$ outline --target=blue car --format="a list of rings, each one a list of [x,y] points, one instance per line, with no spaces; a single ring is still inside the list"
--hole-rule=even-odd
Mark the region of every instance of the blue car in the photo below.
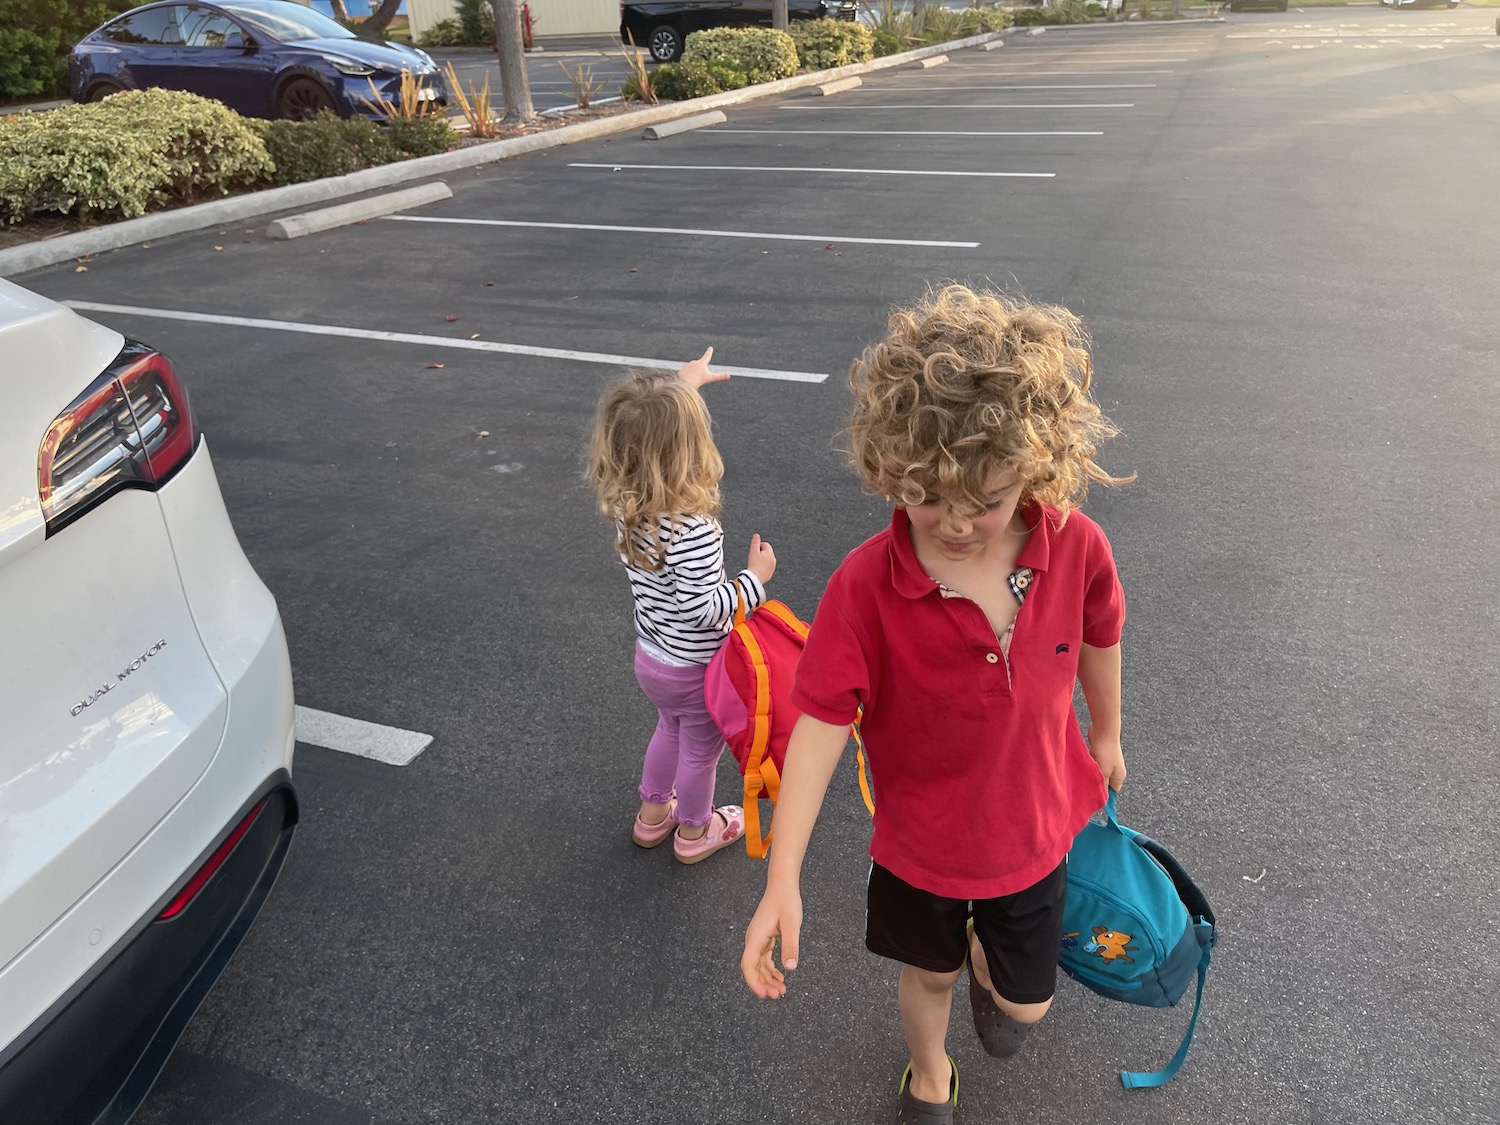
[[[336,21],[289,0],[226,0],[210,3],[155,3],[134,9],[99,28],[77,44],[69,56],[70,93],[76,102],[95,101],[121,90],[157,87],[186,91],[218,100],[247,116],[306,120],[327,109],[341,116],[383,116],[376,96],[398,102],[403,69],[412,72],[420,83],[422,97],[440,107],[447,105],[447,90],[432,58],[421,50],[393,43],[364,41]]]

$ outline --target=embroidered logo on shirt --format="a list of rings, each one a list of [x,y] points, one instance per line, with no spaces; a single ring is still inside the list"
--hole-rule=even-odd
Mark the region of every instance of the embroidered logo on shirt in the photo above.
[[[1071,649],[1067,643],[1063,643],[1056,646],[1055,653],[1058,654],[1068,653]]]

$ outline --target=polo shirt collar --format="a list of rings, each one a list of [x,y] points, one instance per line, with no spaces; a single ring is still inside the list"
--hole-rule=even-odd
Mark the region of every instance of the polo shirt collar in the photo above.
[[[908,598],[919,598],[937,590],[937,585],[918,560],[911,539],[909,516],[905,509],[897,506],[892,515],[890,547],[892,582],[897,593]],[[1017,566],[1029,568],[1034,571],[1045,571],[1049,565],[1052,539],[1056,532],[1057,513],[1054,509],[1033,502],[1020,511],[1033,530],[1017,561]]]

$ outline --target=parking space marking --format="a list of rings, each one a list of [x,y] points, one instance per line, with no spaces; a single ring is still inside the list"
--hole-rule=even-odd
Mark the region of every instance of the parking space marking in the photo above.
[[[1177,73],[1173,70],[1133,70],[1111,71],[1080,70],[1036,71],[995,71],[985,68],[985,72],[995,77],[1008,77],[1012,78],[1031,77],[1091,76],[1096,77],[1139,76],[1171,75]],[[925,79],[938,76],[924,75]],[[949,74],[957,74],[957,68]]]
[[[592,169],[658,171],[703,171],[749,173],[760,172],[919,176],[1000,178],[1055,178],[1055,173],[1045,172],[948,171],[944,170],[912,170],[787,166],[682,165],[572,163],[568,167]]]
[[[1158,88],[1156,83],[1138,83],[1132,84],[1062,85],[1041,85],[1037,84],[1015,85],[956,85],[902,86],[900,93],[912,92],[979,91],[991,90],[1008,91],[1019,91],[1038,90],[1042,91],[1081,90],[1152,89]]]
[[[409,333],[400,333],[335,325],[303,323],[205,313],[78,301],[64,301],[67,306],[79,311],[99,312],[142,317],[385,342],[415,344],[422,346],[557,359],[609,366],[651,369],[676,369],[686,361],[636,357]],[[829,377],[828,373],[820,373],[727,366],[715,363],[715,368],[735,376],[809,383],[824,383]]]
[[[981,243],[964,241],[947,241],[791,234],[784,233],[590,224],[406,215],[393,215],[386,218],[398,221],[467,225],[660,234],[834,243],[949,248],[977,248]]]
[[[925,130],[913,131],[891,130],[838,130],[758,129],[717,128],[714,133],[727,133],[785,135],[921,136],[988,137],[1086,137],[1104,136],[1103,131],[937,131]]]
[[[1070,110],[1089,109],[1111,109],[1134,108],[1134,103],[1065,103],[1045,104],[1023,103],[986,103],[982,104],[842,104],[829,106],[789,104],[776,108],[827,111],[918,110],[980,109],[1006,109],[1039,110],[1066,109]]]
[[[398,766],[409,765],[433,740],[434,736],[338,715],[298,705],[295,709],[295,736],[297,741]]]

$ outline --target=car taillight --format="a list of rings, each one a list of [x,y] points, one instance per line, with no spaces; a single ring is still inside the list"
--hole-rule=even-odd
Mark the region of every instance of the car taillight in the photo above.
[[[168,905],[158,917],[159,921],[170,920],[187,907],[227,858],[266,806],[267,801],[263,800],[253,808]]]
[[[143,345],[129,342],[112,365],[54,420],[42,441],[38,462],[39,494],[49,536],[118,490],[133,487],[153,489],[164,483],[191,457],[198,435],[185,390],[167,358]]]

